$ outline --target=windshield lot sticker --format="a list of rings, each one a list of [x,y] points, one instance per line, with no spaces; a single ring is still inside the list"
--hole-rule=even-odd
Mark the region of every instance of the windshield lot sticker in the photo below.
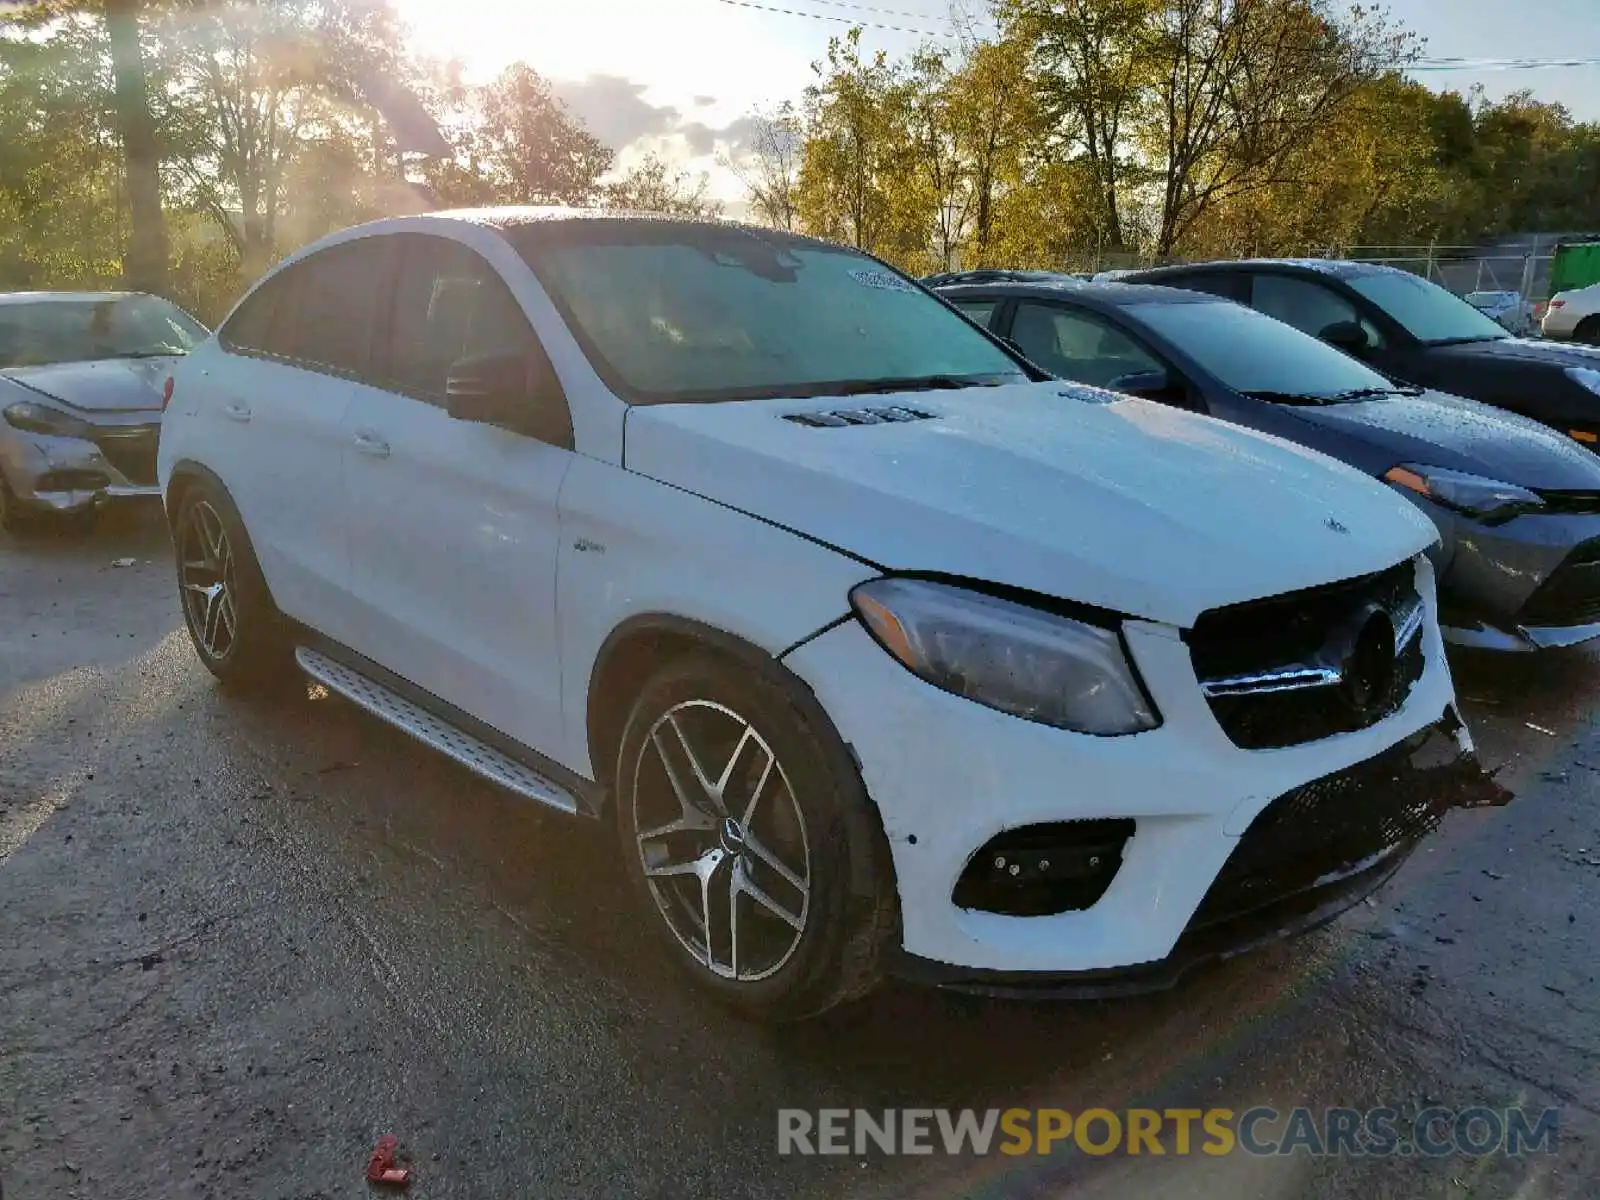
[[[850,277],[864,286],[882,290],[905,292],[914,292],[916,289],[906,282],[896,277],[883,272],[866,270],[854,270],[849,272]]]

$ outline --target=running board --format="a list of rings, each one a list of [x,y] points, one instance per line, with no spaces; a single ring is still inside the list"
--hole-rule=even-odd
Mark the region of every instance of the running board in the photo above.
[[[540,773],[410,701],[388,687],[306,646],[296,650],[298,664],[310,677],[371,714],[392,725],[482,777],[522,797],[574,815],[581,810],[577,799],[567,790]]]

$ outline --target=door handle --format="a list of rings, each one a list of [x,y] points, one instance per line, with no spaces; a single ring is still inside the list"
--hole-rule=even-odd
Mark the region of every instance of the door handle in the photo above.
[[[224,415],[230,419],[242,423],[246,423],[250,421],[252,414],[248,406],[239,402],[231,402],[224,407]]]
[[[359,430],[354,433],[353,440],[356,447],[359,452],[375,457],[386,458],[390,455],[390,445],[369,430]]]

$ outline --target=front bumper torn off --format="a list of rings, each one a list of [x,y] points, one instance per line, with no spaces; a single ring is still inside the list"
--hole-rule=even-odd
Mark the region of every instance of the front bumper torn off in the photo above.
[[[1073,999],[1107,998],[1168,990],[1190,972],[1326,924],[1368,896],[1389,879],[1449,810],[1504,806],[1513,796],[1481,766],[1460,718],[1451,709],[1443,719],[1374,758],[1288,791],[1266,807],[1242,836],[1171,952],[1163,959],[1133,966],[1068,972],[1004,972],[951,966],[899,952],[890,970],[899,977],[956,991],[997,997]]]

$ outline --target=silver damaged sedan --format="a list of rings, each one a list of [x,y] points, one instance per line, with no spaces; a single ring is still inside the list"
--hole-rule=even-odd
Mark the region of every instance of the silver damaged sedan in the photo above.
[[[174,361],[208,336],[202,324],[166,300],[139,293],[35,293],[0,294],[0,527],[13,531],[44,522],[88,524],[102,505],[127,498],[159,497],[155,469],[164,385]]]

